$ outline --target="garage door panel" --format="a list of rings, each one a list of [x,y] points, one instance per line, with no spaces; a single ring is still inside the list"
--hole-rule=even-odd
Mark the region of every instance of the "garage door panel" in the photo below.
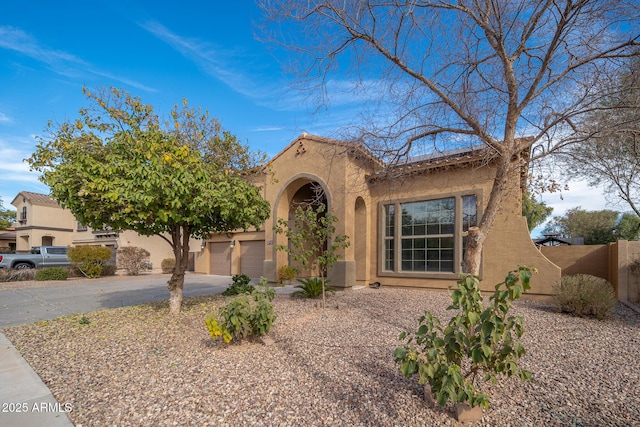
[[[265,243],[264,239],[259,241],[245,241],[241,242],[241,254],[240,259],[241,269],[241,273],[254,278],[260,278],[263,274],[263,267],[265,256]]]
[[[210,268],[211,274],[218,275],[224,275],[228,276],[231,275],[231,251],[230,244],[225,242],[217,242],[215,243],[210,243]]]

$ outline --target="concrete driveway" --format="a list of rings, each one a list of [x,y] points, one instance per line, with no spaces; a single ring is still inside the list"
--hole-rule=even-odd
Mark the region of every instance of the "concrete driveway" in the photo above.
[[[138,276],[117,276],[95,279],[74,279],[44,287],[0,290],[0,328],[50,319],[66,315],[89,312],[106,308],[112,308],[168,299],[167,282],[171,276],[166,274],[150,274]],[[184,297],[218,294],[224,291],[232,281],[230,276],[189,274],[185,276]],[[276,293],[288,293],[293,291],[293,287],[276,288]]]
[[[5,289],[0,285],[0,328],[49,319],[72,314],[89,312],[106,308],[112,308],[168,299],[167,282],[171,275],[154,275],[148,274],[134,277],[118,276],[96,279],[73,279],[63,282],[37,282],[5,284]],[[39,410],[34,413],[33,408],[62,408],[48,388],[4,335],[0,334],[0,403],[13,406],[6,406],[11,412],[18,401],[20,410],[9,413],[0,413],[0,426],[37,427],[41,426],[64,427],[74,427],[66,413],[57,409],[50,412]],[[185,297],[218,294],[224,291],[232,281],[230,276],[221,276],[186,274],[183,294]],[[295,290],[293,286],[275,288],[277,294],[290,293]]]

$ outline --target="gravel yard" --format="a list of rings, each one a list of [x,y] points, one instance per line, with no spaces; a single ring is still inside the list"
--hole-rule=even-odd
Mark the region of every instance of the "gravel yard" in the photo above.
[[[418,318],[425,309],[446,319],[449,294],[407,289],[364,289],[332,295],[327,310],[314,308],[315,301],[276,297],[277,323],[269,334],[275,344],[245,343],[227,346],[211,342],[203,318],[223,303],[223,297],[198,297],[185,300],[182,315],[171,318],[166,302],[87,313],[88,325],[79,315],[2,330],[45,382],[59,402],[72,404],[71,421],[82,426],[149,426],[184,425],[239,426],[436,426],[458,425],[449,409],[425,404],[421,385],[402,376],[392,357],[401,330],[415,330]],[[521,364],[533,373],[533,382],[521,383],[515,379],[501,381],[490,389],[491,407],[476,425],[497,426],[640,426],[640,315],[619,303],[612,317],[604,321],[578,318],[558,313],[550,303],[518,301],[514,310],[525,317],[526,331],[522,341],[528,352]]]

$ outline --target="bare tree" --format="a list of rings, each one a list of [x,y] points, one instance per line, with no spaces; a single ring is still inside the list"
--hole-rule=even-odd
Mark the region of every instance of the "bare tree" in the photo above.
[[[350,87],[357,99],[366,100],[369,107],[362,126],[354,128],[354,137],[386,158],[413,154],[420,148],[442,149],[453,143],[458,147],[483,143],[496,163],[496,175],[488,202],[477,227],[468,232],[465,271],[478,274],[481,250],[507,192],[509,180],[521,170],[530,151],[533,160],[577,141],[572,132],[575,120],[601,106],[603,82],[619,67],[622,59],[633,55],[640,38],[637,1],[623,0],[339,0],[261,0],[265,18],[263,38],[301,54],[293,64],[306,88],[323,88],[321,93],[330,101],[335,87]],[[349,82],[338,82],[331,77],[337,69],[351,71],[354,78]]]
[[[632,209],[636,216],[640,216],[640,60],[636,57],[630,64],[628,68],[621,71],[616,81],[608,87],[609,95],[602,103],[602,108],[586,116],[580,125],[579,130],[586,142],[574,145],[562,151],[564,162],[567,167],[563,169],[568,176],[586,179],[592,185],[604,185],[605,196],[611,204],[625,204]]]

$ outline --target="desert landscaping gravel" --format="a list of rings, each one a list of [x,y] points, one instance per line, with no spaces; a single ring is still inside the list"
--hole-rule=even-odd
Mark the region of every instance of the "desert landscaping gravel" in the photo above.
[[[418,317],[427,309],[444,320],[451,316],[448,293],[406,289],[362,289],[331,295],[326,309],[316,308],[316,301],[277,296],[275,302],[277,321],[269,334],[274,343],[246,342],[227,346],[211,340],[203,320],[225,302],[223,297],[198,297],[185,300],[183,311],[178,317],[169,316],[166,302],[112,309],[0,330],[9,338],[51,390],[58,401],[74,408],[69,417],[78,426],[449,426],[458,425],[451,408],[441,408],[425,402],[423,388],[413,379],[404,378],[392,358],[401,330],[415,330]],[[522,383],[515,379],[503,379],[489,389],[491,406],[477,426],[640,426],[640,315],[619,303],[611,317],[602,321],[559,314],[551,303],[518,300],[513,311],[524,316],[526,331],[522,341],[527,351],[521,365],[533,373],[533,381]]]

